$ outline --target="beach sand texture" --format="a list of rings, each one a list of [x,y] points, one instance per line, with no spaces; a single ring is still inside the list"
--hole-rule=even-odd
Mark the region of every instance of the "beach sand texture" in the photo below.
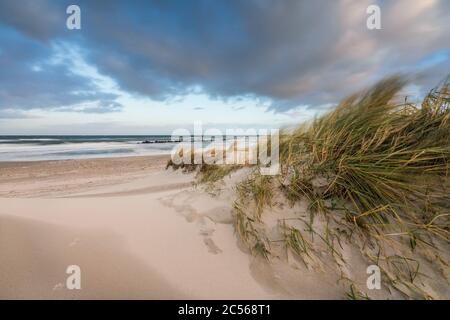
[[[366,286],[368,260],[364,260],[351,243],[342,243],[342,253],[349,264],[338,270],[334,261],[326,261],[318,267],[305,266],[301,261],[281,248],[274,250],[269,260],[251,254],[236,234],[233,225],[232,207],[236,196],[234,186],[248,175],[248,168],[237,170],[213,188],[194,184],[196,173],[184,173],[165,168],[169,156],[148,156],[142,157],[30,162],[0,162],[0,299],[275,299],[347,299],[350,278],[360,287]],[[290,207],[275,199],[274,205],[264,219],[266,231],[269,235],[280,221],[308,211],[302,203]],[[435,299],[448,297],[448,285],[435,276],[435,270],[427,269],[427,290]],[[81,268],[81,290],[68,290],[66,268],[75,264]],[[384,289],[370,292],[371,298],[401,299],[406,297]],[[318,251],[327,251],[319,246]]]
[[[254,258],[240,247],[231,222],[232,194],[223,191],[220,196],[212,196],[205,191],[192,185],[193,175],[164,169],[168,156],[153,156],[107,159],[51,161],[0,164],[0,299],[78,299],[82,298],[105,299],[185,299],[214,299],[225,298],[244,299],[289,298],[342,298],[341,288],[318,277],[305,276],[294,288],[283,286],[265,262]],[[66,267],[77,264],[81,269],[81,290],[66,289]]]

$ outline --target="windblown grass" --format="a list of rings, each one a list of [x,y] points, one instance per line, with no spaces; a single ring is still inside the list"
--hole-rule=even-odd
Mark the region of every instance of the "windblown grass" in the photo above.
[[[391,77],[380,82],[370,89],[353,95],[345,99],[333,110],[309,123],[301,125],[293,131],[283,132],[280,138],[280,149],[281,175],[276,177],[261,176],[257,168],[244,180],[236,186],[237,198],[234,204],[235,231],[253,253],[268,259],[271,255],[271,243],[283,243],[285,248],[299,257],[305,265],[316,262],[324,257],[316,249],[318,244],[311,239],[317,238],[339,267],[346,263],[340,252],[342,237],[360,247],[362,256],[379,266],[382,271],[385,285],[409,296],[431,298],[416,281],[421,276],[419,260],[431,261],[441,268],[444,281],[448,281],[445,272],[449,267],[448,262],[441,255],[442,244],[447,251],[450,240],[450,209],[449,190],[450,148],[450,85],[448,81],[427,94],[421,104],[410,103],[406,99],[400,100],[400,93],[406,82],[400,77]],[[273,199],[281,195],[292,205],[300,201],[308,201],[309,220],[302,217],[295,218],[304,228],[295,227],[280,218],[279,228],[282,239],[270,239],[264,228],[264,210],[272,205]],[[202,183],[216,182],[241,166],[210,165],[200,167],[198,179]],[[348,295],[350,299],[367,299],[352,283]],[[323,219],[325,227],[319,230],[314,229],[314,219],[318,214]],[[405,253],[405,246],[409,248],[409,254]]]
[[[183,161],[179,164],[175,164],[172,159],[168,160],[166,165],[166,169],[171,167],[175,170],[181,169],[185,172],[190,172],[197,171],[197,182],[203,184],[213,185],[217,182],[221,180],[235,171],[243,167],[242,165],[226,164],[205,164],[207,163],[195,164],[194,161],[194,153],[190,152],[189,156],[190,160],[188,164]],[[178,155],[182,160],[183,154],[183,149],[180,149]]]
[[[204,164],[200,166],[198,180],[199,183],[204,183],[213,184],[221,180],[235,171],[243,167],[239,165],[218,165],[214,164],[212,165]]]
[[[272,201],[273,193],[273,180],[272,176],[268,176],[262,175],[257,171],[255,171],[246,179],[240,183],[237,187],[237,192],[240,200],[244,200],[242,199],[252,200],[255,209],[253,218],[260,221],[264,207],[270,206]],[[243,204],[248,205],[250,201],[243,201]]]
[[[344,233],[348,239],[357,235],[362,238],[362,243],[370,243],[371,250],[362,250],[363,255],[381,266],[390,286],[409,296],[413,291],[418,296],[430,298],[414,284],[419,271],[418,262],[398,250],[405,243],[409,244],[410,250],[442,265],[443,269],[448,268],[448,262],[440,256],[437,242],[444,243],[448,247],[450,240],[450,208],[448,187],[450,162],[450,86],[448,82],[428,94],[420,105],[399,100],[399,94],[406,82],[400,77],[391,77],[380,82],[371,89],[348,97],[333,110],[308,124],[303,124],[296,129],[282,134],[280,144],[281,175],[275,179],[254,175],[237,186],[238,193],[237,206],[240,210],[236,218],[240,221],[251,220],[252,224],[238,223],[238,234],[253,247],[255,241],[248,241],[244,228],[251,226],[250,234],[255,228],[254,222],[260,220],[265,206],[270,205],[273,193],[280,190],[291,204],[304,199],[309,201],[310,221],[304,221],[309,233],[319,236],[337,263],[346,263],[334,245],[340,243],[340,235]],[[285,246],[299,256],[306,264],[314,253],[314,246],[300,230],[282,223]],[[327,222],[325,230],[318,232],[313,229],[313,221],[316,214],[321,214]],[[356,298],[356,289],[352,287],[349,297]]]
[[[234,223],[235,229],[241,238],[248,247],[253,254],[261,256],[268,260],[270,253],[269,243],[268,240],[264,235],[264,234],[257,229],[257,225],[255,219],[248,216],[244,207],[244,203],[241,201],[237,201],[234,205]]]
[[[284,137],[280,147],[281,159],[284,175],[288,175],[288,183],[284,185],[288,198],[294,199],[305,196],[314,202],[330,198],[340,199],[351,203],[346,213],[349,220],[361,227],[383,228],[388,226],[401,227],[402,232],[409,232],[417,243],[417,231],[424,231],[437,235],[448,242],[449,238],[447,207],[448,197],[445,178],[448,178],[450,162],[450,93],[448,84],[428,94],[420,106],[407,103],[395,103],[396,96],[405,83],[397,76],[381,82],[369,91],[347,98],[335,110],[316,120],[309,126],[303,126],[294,131],[292,135]],[[322,183],[319,187],[313,182],[322,178]]]

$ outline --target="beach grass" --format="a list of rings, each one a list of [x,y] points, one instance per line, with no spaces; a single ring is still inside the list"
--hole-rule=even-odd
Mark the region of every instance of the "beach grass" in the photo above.
[[[323,211],[328,210],[320,205],[329,199],[344,203],[346,220],[380,238],[387,231],[407,236],[412,248],[419,243],[427,245],[427,237],[431,235],[449,242],[448,178],[450,163],[450,92],[448,83],[430,92],[419,106],[406,101],[398,104],[398,94],[406,82],[400,77],[393,77],[382,81],[369,90],[347,98],[332,111],[307,125],[300,126],[290,135],[285,135],[280,146],[283,174],[288,182],[282,185],[288,198],[294,200],[304,196]]]
[[[417,282],[421,261],[425,259],[439,265],[443,270],[448,269],[448,262],[441,254],[443,248],[447,249],[450,242],[450,214],[449,189],[450,149],[450,84],[448,80],[428,93],[421,103],[412,103],[400,95],[407,82],[401,76],[393,76],[379,82],[371,88],[346,98],[332,110],[308,123],[302,124],[292,130],[283,130],[280,136],[280,154],[281,174],[277,176],[261,176],[257,168],[236,186],[236,199],[234,205],[235,229],[240,238],[254,254],[259,254],[268,259],[271,254],[271,244],[282,242],[285,248],[301,258],[305,265],[321,259],[316,253],[317,242],[312,241],[313,235],[328,251],[338,266],[343,266],[346,262],[340,251],[342,239],[352,242],[360,248],[362,256],[380,266],[383,273],[385,285],[397,290],[407,297],[431,298]],[[280,221],[281,239],[271,239],[264,227],[264,215],[270,208],[275,197],[293,206],[298,202],[307,201],[309,218],[297,217],[304,228],[287,225],[285,220]],[[216,182],[239,168],[216,165],[199,169],[199,182]],[[348,299],[366,298],[352,282],[349,290]],[[316,230],[314,221],[319,217],[325,222],[323,228]],[[443,279],[449,283],[444,271]],[[405,243],[409,251],[405,252]]]
[[[408,243],[411,251],[429,257],[437,257],[445,269],[449,262],[443,261],[436,243],[441,241],[447,249],[450,241],[450,208],[448,187],[450,162],[450,86],[448,81],[438,88],[432,90],[426,95],[421,104],[414,104],[400,98],[399,94],[406,83],[403,78],[397,76],[383,80],[370,89],[351,96],[344,100],[333,110],[309,123],[301,125],[294,130],[282,134],[280,144],[280,159],[282,170],[278,187],[290,203],[307,199],[311,218],[307,225],[312,229],[314,214],[321,213],[337,222],[334,227],[327,226],[321,239],[329,246],[332,254],[336,254],[331,236],[340,237],[335,231],[338,227],[346,229],[349,234],[357,233],[364,236],[364,240],[372,243],[376,255],[369,253],[367,249],[364,254],[377,263],[384,265],[392,285],[407,295],[413,290],[420,291],[415,284],[415,277],[411,276],[419,267],[416,260],[397,253],[396,248],[401,248],[403,243]],[[311,254],[310,245],[299,229],[290,228],[285,240],[287,246],[300,256]],[[249,215],[260,217],[262,208],[257,206]],[[391,263],[394,258],[408,267],[399,269],[399,263]],[[417,296],[428,298],[427,294],[420,292]],[[264,203],[254,196],[255,203]],[[253,182],[265,187],[255,178]],[[407,284],[408,290],[398,288]],[[409,264],[417,264],[412,270]]]
[[[199,170],[198,181],[200,183],[213,184],[221,180],[235,171],[243,167],[239,165],[232,165],[202,164]]]

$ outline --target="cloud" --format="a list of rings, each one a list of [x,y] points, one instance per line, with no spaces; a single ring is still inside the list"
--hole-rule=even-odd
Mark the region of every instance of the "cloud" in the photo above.
[[[59,31],[64,30],[60,27],[65,23],[65,18],[63,14],[65,11],[61,5],[62,4],[55,5],[55,2],[36,0],[21,0],[20,2],[14,1],[2,1],[0,4],[0,23],[7,26],[11,26],[28,36],[42,41],[46,41],[52,38]]]
[[[7,119],[11,120],[20,119],[28,119],[35,118],[35,116],[33,116],[27,113],[22,110],[8,109],[3,109],[5,110],[0,109],[0,120]]]
[[[33,39],[8,28],[0,28],[0,41],[2,45],[0,51],[0,94],[0,109],[68,109],[73,105],[84,103],[97,102],[106,108],[95,109],[102,113],[106,110],[111,110],[110,106],[112,101],[118,97],[117,93],[106,92],[99,86],[98,79],[89,75],[81,74],[79,70],[74,70],[73,60],[57,60],[58,46],[37,42]],[[69,52],[65,52],[66,57]],[[114,110],[118,110],[115,105]]]
[[[20,36],[0,38],[4,52],[0,53],[0,67],[9,64],[11,70],[0,76],[0,104],[20,108],[64,106],[102,99],[95,94],[96,83],[71,71],[66,64],[49,66],[44,64],[39,72],[32,72],[34,63],[38,63],[51,55],[52,44],[61,41],[83,49],[83,58],[101,74],[112,79],[125,92],[161,100],[184,94],[198,88],[213,97],[224,99],[241,96],[248,96],[271,101],[270,109],[281,112],[305,105],[313,109],[329,104],[390,74],[399,72],[420,74],[420,85],[425,87],[436,84],[428,82],[444,77],[448,71],[449,57],[445,55],[435,64],[427,66],[427,59],[432,60],[435,53],[448,51],[450,22],[448,18],[450,5],[448,1],[428,0],[414,2],[403,0],[393,2],[361,0],[320,1],[232,1],[119,1],[78,1],[82,16],[82,31],[65,31],[65,8],[69,1],[54,2],[37,0],[30,2],[32,9],[22,10],[26,6],[21,2],[1,2],[0,7],[0,37],[13,28]],[[381,6],[382,30],[370,30],[366,28],[366,7],[375,2]],[[432,76],[426,69],[432,69]],[[72,92],[86,92],[81,95]],[[115,101],[109,97],[105,101]]]
[[[60,107],[52,109],[52,111],[61,112],[72,112],[91,113],[95,113],[99,114],[106,113],[119,112],[123,110],[123,105],[115,101],[111,100],[102,100],[99,101],[83,103],[75,105]]]

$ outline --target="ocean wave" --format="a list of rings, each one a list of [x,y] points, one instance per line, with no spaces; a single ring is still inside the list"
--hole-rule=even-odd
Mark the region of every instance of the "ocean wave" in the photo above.
[[[50,138],[21,138],[16,140],[21,141],[58,141],[62,139]]]
[[[15,137],[1,137],[0,142],[0,161],[28,161],[51,160],[82,159],[108,157],[115,157],[135,155],[143,155],[170,154],[174,147],[183,144],[189,144],[192,142],[177,142],[171,141],[169,136],[151,136],[105,137],[83,137],[79,136],[67,137],[31,137],[17,136]],[[221,140],[213,141],[204,138],[202,146],[207,148],[224,142],[227,146],[230,142]],[[141,143],[146,140],[154,142],[152,143]],[[193,139],[195,141],[202,141],[201,139],[197,140]]]
[[[51,160],[81,159],[138,155],[170,154],[173,144],[144,144],[124,142],[88,142],[84,143],[75,143],[53,144],[40,145],[38,144],[24,144],[20,143],[12,144],[0,144],[0,161],[28,161]]]

